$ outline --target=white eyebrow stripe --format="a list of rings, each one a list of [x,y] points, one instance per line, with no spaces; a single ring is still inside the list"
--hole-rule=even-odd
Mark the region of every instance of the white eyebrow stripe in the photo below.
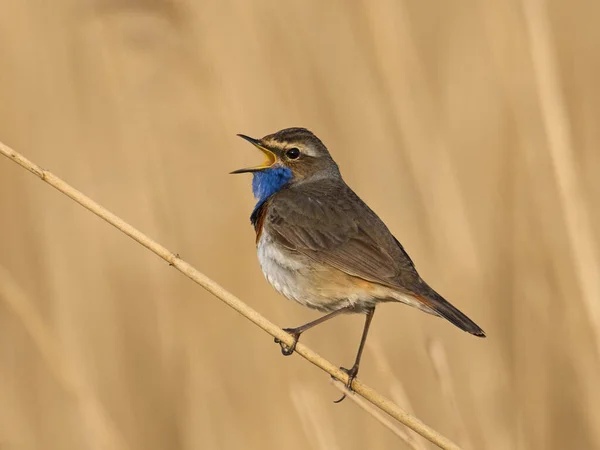
[[[313,151],[314,150],[306,146],[302,146],[298,148],[300,149],[300,151],[306,155],[313,157],[317,157],[317,153]]]
[[[295,144],[291,142],[285,141],[276,141],[271,139],[264,142],[267,147],[271,146],[272,147],[282,149],[284,152],[292,148],[298,148],[302,154],[313,157],[318,157],[319,155],[318,153],[308,146],[300,144]]]

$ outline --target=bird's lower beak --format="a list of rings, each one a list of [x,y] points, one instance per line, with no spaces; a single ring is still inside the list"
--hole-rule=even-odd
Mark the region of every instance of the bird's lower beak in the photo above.
[[[237,174],[242,173],[255,172],[263,170],[268,168],[274,165],[277,159],[276,155],[270,150],[261,145],[260,141],[258,140],[242,134],[237,135],[242,138],[251,143],[264,153],[267,159],[261,165],[245,168],[239,169],[231,172],[231,174]]]

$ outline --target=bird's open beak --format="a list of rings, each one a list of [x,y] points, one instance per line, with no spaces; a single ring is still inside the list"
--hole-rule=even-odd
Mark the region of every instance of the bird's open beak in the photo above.
[[[242,134],[237,135],[249,142],[255,146],[265,154],[266,160],[261,165],[245,168],[239,169],[231,172],[231,174],[237,174],[242,173],[255,172],[263,170],[268,168],[275,164],[277,158],[275,154],[270,150],[261,145],[260,141],[258,140]]]

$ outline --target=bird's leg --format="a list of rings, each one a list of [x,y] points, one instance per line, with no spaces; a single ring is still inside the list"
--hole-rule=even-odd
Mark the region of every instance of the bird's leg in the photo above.
[[[326,315],[315,320],[298,327],[294,328],[284,328],[283,330],[294,337],[294,342],[289,347],[277,338],[274,339],[275,343],[277,343],[281,346],[281,350],[283,355],[287,356],[291,355],[294,351],[297,343],[301,334],[307,330],[341,314],[349,311],[354,309],[354,306],[348,306],[339,309],[327,314]]]
[[[348,380],[346,384],[346,388],[352,392],[352,383],[356,377],[358,373],[361,358],[365,343],[372,319],[374,314],[375,308],[373,307],[367,311],[366,316],[365,323],[361,340],[355,362],[351,369],[347,369],[342,367],[341,369],[348,374]],[[346,398],[346,394],[342,394],[344,395],[338,400],[333,403],[339,403]]]

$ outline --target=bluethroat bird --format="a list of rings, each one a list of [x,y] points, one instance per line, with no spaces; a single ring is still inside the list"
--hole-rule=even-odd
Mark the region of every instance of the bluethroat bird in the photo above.
[[[305,306],[327,313],[322,317],[299,327],[284,329],[295,338],[290,348],[278,341],[284,355],[291,355],[301,334],[311,328],[343,313],[361,313],[366,315],[364,327],[355,362],[351,369],[343,369],[348,375],[347,388],[351,389],[353,380],[357,375],[363,349],[376,306],[382,302],[399,302],[415,307],[424,312],[444,318],[461,329],[476,336],[486,337],[482,329],[430,287],[418,274],[412,261],[400,243],[381,220],[343,180],[338,166],[321,140],[305,128],[288,128],[258,139],[239,134],[265,154],[266,158],[264,164],[234,171],[233,174],[249,172],[253,174],[252,189],[258,201],[250,217],[255,229],[258,258],[265,277],[280,294]]]

